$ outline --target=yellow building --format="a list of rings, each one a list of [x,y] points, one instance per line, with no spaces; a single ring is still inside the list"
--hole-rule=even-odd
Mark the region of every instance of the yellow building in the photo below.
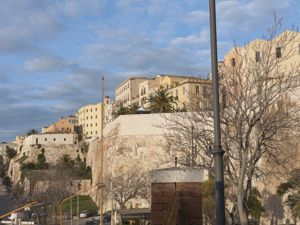
[[[58,121],[46,127],[43,127],[42,129],[42,133],[78,133],[79,131],[77,118],[73,115],[67,116],[69,117],[59,119]]]
[[[101,117],[102,109],[102,103],[98,103],[96,104],[92,104],[86,105],[82,107],[77,111],[76,115],[78,120],[78,124],[81,125],[82,129],[82,133],[86,135],[86,137],[99,137],[101,134],[101,121],[102,115]],[[105,124],[111,121],[112,115],[112,105],[110,102],[109,96],[108,98],[107,95],[104,99],[105,120]]]
[[[209,109],[211,106],[211,80],[188,76],[166,75],[157,75],[156,77],[142,82],[139,85],[139,94],[140,92],[139,101],[139,105],[147,108],[148,105],[147,100],[152,95],[160,88],[165,88],[175,99],[176,103],[174,107],[177,109],[181,109],[186,108],[195,107],[196,105],[202,109]]]
[[[82,133],[86,135],[88,137],[100,136],[101,132],[101,114],[102,106],[101,102],[96,104],[92,104],[86,105],[82,107],[78,110],[76,114],[78,119],[78,123],[82,126]]]

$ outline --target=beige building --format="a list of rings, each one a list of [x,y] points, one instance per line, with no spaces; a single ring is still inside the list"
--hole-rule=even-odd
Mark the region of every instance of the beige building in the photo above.
[[[98,103],[96,104],[92,104],[86,105],[82,107],[77,111],[76,115],[78,120],[78,124],[82,127],[82,133],[88,137],[99,137],[101,134],[101,123],[102,103]],[[111,122],[112,118],[112,105],[108,96],[104,97],[105,123]]]
[[[64,133],[79,133],[78,122],[76,116],[72,115],[68,116],[69,117],[59,119],[58,121],[46,127],[43,127],[42,129],[42,133],[59,133],[57,132]]]
[[[209,109],[211,106],[211,80],[198,78],[198,77],[185,76],[167,75],[157,75],[156,77],[150,80],[146,80],[139,84],[139,94],[140,92],[139,101],[139,105],[148,108],[147,99],[153,94],[160,88],[166,88],[172,97],[173,96],[176,102],[175,109],[182,109],[192,105],[198,105],[198,107],[205,109]]]
[[[138,104],[139,102],[139,84],[144,81],[149,80],[152,78],[142,77],[130,77],[124,81],[119,85],[116,87],[115,92],[115,101],[116,105],[121,105],[125,107],[126,107],[132,104]]]
[[[100,136],[101,132],[101,114],[102,106],[101,102],[96,104],[90,104],[82,107],[78,110],[76,114],[78,119],[78,123],[82,126],[82,133],[88,137]]]
[[[221,71],[224,76],[222,81],[227,91],[240,95],[247,93],[253,93],[253,97],[257,94],[259,89],[253,84],[259,81],[264,81],[264,86],[270,85],[270,90],[275,90],[280,87],[286,87],[285,84],[294,86],[295,89],[286,93],[283,98],[286,107],[290,104],[300,104],[300,76],[299,72],[300,64],[300,32],[286,31],[271,39],[265,40],[256,39],[241,47],[235,47],[224,56],[224,61],[219,64]],[[266,191],[274,194],[279,184],[283,182],[288,178],[287,169],[291,170],[295,168],[299,168],[300,150],[299,134],[295,133],[289,132],[291,135],[288,140],[288,145],[284,143],[287,137],[284,137],[281,141],[281,154],[276,156],[279,161],[286,156],[290,159],[288,167],[280,166],[276,163],[273,164],[269,157],[263,158],[259,161],[259,165],[264,167],[264,173],[268,174],[269,171],[276,172],[276,176],[270,176],[265,180],[259,177],[253,180],[253,184],[262,192]],[[285,207],[284,221],[279,221],[279,223],[292,218],[290,214],[289,209]],[[270,110],[273,110],[277,107],[275,103]],[[278,85],[277,80],[285,82]],[[262,224],[267,224],[264,220],[260,219]],[[283,111],[285,110],[281,105],[279,109]],[[293,79],[289,79],[292,74]],[[230,101],[230,95],[227,100]],[[242,85],[236,85],[236,83]]]
[[[239,67],[245,68],[249,65],[253,66],[253,62],[257,63],[258,69],[261,61],[263,65],[267,65],[266,60],[270,60],[269,66],[277,60],[280,61],[280,69],[286,73],[296,66],[300,67],[300,32],[290,31],[286,31],[271,39],[273,40],[267,40],[257,39],[250,42],[242,47],[236,47],[232,49],[224,56],[224,61],[219,64],[221,69],[225,74],[234,76],[236,70],[240,70]],[[300,87],[300,75],[294,78],[296,79],[291,81],[293,85]],[[295,99],[299,102],[300,91],[298,87],[296,93],[292,93],[291,97]],[[245,80],[249,78],[244,77]]]
[[[193,98],[194,104],[198,104],[199,107],[205,109],[209,109],[211,105],[211,80],[188,76],[168,75],[159,74],[152,78],[146,77],[131,77],[122,82],[115,90],[116,105],[121,105],[125,107],[134,104],[147,108],[148,106],[147,100],[149,99],[150,95],[154,94],[157,89],[161,88],[167,89],[176,101],[174,108],[179,109],[185,108],[187,104],[191,104]]]

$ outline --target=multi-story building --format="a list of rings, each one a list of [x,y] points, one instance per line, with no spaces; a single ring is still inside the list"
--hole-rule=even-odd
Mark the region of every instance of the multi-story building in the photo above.
[[[78,126],[78,122],[76,116],[72,115],[69,116],[64,118],[61,118],[56,122],[46,127],[43,127],[42,129],[42,133],[80,133],[80,129]]]
[[[151,80],[151,78],[143,77],[130,77],[124,81],[119,85],[116,87],[115,92],[115,104],[119,106],[121,105],[125,107],[126,107],[133,104],[138,104],[139,102],[139,84],[147,80]]]
[[[235,47],[224,56],[224,61],[219,64],[220,68],[226,75],[228,80],[228,76],[234,76],[237,72],[241,73],[243,68],[244,69],[250,66],[252,67],[257,66],[257,69],[271,69],[275,72],[282,72],[288,74],[290,70],[300,66],[300,32],[290,31],[285,31],[277,36],[270,40],[265,40],[257,39],[250,42],[242,47]],[[300,87],[300,75],[295,76],[295,80],[291,81],[294,85]],[[296,94],[294,92],[291,96],[293,99],[298,97],[297,101],[299,101],[299,95],[300,91],[298,87]],[[273,66],[277,63],[280,63],[278,69],[283,71],[275,71]],[[259,65],[269,66],[269,68],[262,68]],[[241,79],[250,79],[245,76]]]
[[[92,104],[86,105],[82,107],[77,111],[76,115],[78,120],[78,124],[81,125],[82,129],[82,133],[88,137],[99,137],[101,134],[101,128],[102,108],[103,104],[102,103],[98,103],[96,104]],[[105,118],[104,119],[106,124],[112,120],[112,105],[110,101],[109,97],[105,96],[104,101]]]
[[[144,81],[139,84],[139,105],[147,108],[148,105],[147,100],[152,95],[160,88],[165,88],[174,98],[176,102],[174,107],[178,109],[182,109],[192,104],[204,109],[209,109],[211,105],[211,80],[207,79],[203,79],[198,77],[185,76],[167,75],[158,75],[154,78],[150,79]]]

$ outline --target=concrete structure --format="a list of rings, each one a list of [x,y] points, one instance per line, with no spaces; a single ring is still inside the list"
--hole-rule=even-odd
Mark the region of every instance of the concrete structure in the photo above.
[[[69,145],[78,144],[78,135],[73,133],[45,133],[43,134],[35,134],[28,136],[24,139],[23,144],[24,146],[37,145],[39,144],[44,145],[54,144],[55,145]]]
[[[201,225],[203,224],[202,217],[202,199],[201,182],[208,180],[208,174],[206,171],[197,169],[189,169],[174,167],[176,168],[171,168],[156,170],[150,172],[151,192],[151,224],[155,225],[168,224],[176,224],[181,225],[190,224]]]
[[[42,129],[42,133],[76,133],[80,133],[80,129],[78,127],[78,121],[76,117],[77,116],[71,115],[70,116],[63,118],[61,118],[56,122],[46,127],[43,127]]]
[[[119,106],[121,105],[125,107],[126,107],[132,104],[138,104],[139,100],[139,84],[144,81],[149,80],[152,78],[142,77],[130,77],[124,81],[119,85],[116,87],[115,92],[115,104]]]

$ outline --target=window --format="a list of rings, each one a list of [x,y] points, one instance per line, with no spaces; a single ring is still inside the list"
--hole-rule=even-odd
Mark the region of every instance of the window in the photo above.
[[[95,108],[95,111],[97,111],[97,108]]]
[[[64,138],[64,141],[66,141],[66,138]]]
[[[92,119],[92,115],[90,118]]]
[[[97,120],[97,115],[95,117]]]
[[[277,47],[276,50],[276,58],[281,58],[282,54],[281,51],[281,47]]]
[[[53,141],[56,141],[56,138],[54,138]]]
[[[92,123],[90,126],[92,127]]]
[[[299,43],[298,50],[299,55],[300,53],[300,45]]]
[[[91,130],[90,134],[92,135],[93,133]]]
[[[199,94],[200,93],[200,89],[199,86],[196,86],[196,94]]]
[[[255,61],[258,62],[260,61],[260,52],[258,51],[256,51],[255,56]]]
[[[232,58],[231,60],[231,64],[234,68],[236,66],[236,62],[235,58]]]
[[[92,109],[90,109],[90,112],[92,112]]]
[[[204,108],[206,109],[210,108],[209,107],[208,101],[205,101],[204,104]]]
[[[97,126],[97,123],[94,125]]]
[[[178,97],[178,89],[176,89],[176,97]]]
[[[85,118],[88,119],[88,117]]]
[[[47,138],[45,138],[45,141],[47,141]]]
[[[86,127],[88,127],[88,124],[86,124]]]
[[[207,86],[203,86],[203,94],[206,99],[208,96],[208,87]]]

